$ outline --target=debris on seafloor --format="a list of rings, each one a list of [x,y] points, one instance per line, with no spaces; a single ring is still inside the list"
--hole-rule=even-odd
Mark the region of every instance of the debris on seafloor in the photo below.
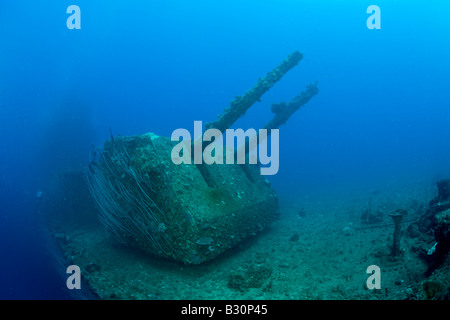
[[[401,251],[400,250],[401,227],[403,218],[407,213],[407,211],[400,209],[399,209],[388,215],[393,219],[394,223],[394,229],[393,240],[392,249],[391,253],[393,258],[395,258],[399,256]]]

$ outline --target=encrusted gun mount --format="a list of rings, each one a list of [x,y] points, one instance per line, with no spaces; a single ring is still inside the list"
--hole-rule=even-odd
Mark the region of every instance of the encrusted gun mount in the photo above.
[[[93,198],[97,205],[100,219],[116,240],[150,254],[191,265],[199,264],[214,258],[264,229],[279,214],[278,197],[268,181],[260,173],[258,165],[191,165],[183,163],[176,165],[171,159],[171,152],[175,144],[170,138],[148,133],[143,135],[127,137],[113,137],[104,143],[104,151],[88,166],[87,173],[88,184]],[[294,52],[241,97],[236,98],[217,120],[205,127],[226,130],[292,68],[303,58],[302,53]],[[274,129],[285,123],[290,116],[319,91],[314,83],[289,103],[273,108],[275,116],[266,126],[267,129]]]

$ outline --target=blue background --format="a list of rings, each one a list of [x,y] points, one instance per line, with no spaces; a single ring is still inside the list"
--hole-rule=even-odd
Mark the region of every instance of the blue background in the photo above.
[[[271,118],[270,107],[273,102],[288,101],[313,81],[319,80],[319,93],[280,129],[280,172],[269,178],[282,199],[290,195],[371,187],[400,180],[410,182],[448,177],[450,172],[450,56],[449,27],[450,4],[446,1],[296,1],[292,0],[260,1],[217,0],[213,1],[75,1],[2,1],[0,5],[0,255],[0,298],[64,299],[69,297],[54,269],[58,259],[51,254],[51,245],[36,218],[36,192],[43,190],[61,171],[82,169],[86,165],[91,145],[101,145],[109,136],[109,128],[114,134],[133,135],[149,132],[169,136],[177,127],[193,131],[193,120],[212,121],[237,95],[241,95],[294,50],[302,51],[305,58],[256,104],[235,126],[243,128],[260,128]],[[67,7],[73,3],[81,7],[81,30],[67,30]],[[366,8],[373,3],[381,7],[381,30],[368,30]]]

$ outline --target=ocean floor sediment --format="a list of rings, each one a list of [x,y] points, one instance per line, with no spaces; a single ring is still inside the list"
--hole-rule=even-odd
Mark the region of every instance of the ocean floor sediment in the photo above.
[[[58,243],[67,261],[80,267],[83,279],[94,293],[102,299],[233,299],[302,300],[306,299],[371,300],[434,299],[443,297],[448,290],[450,283],[450,270],[449,259],[430,274],[426,274],[429,266],[424,258],[425,252],[433,246],[434,240],[431,234],[416,233],[407,227],[419,219],[425,206],[435,193],[435,187],[428,185],[423,189],[374,192],[369,194],[325,195],[290,195],[280,198],[281,216],[261,233],[209,262],[194,266],[189,266],[153,257],[117,243],[87,208],[70,209],[64,214],[58,211],[48,215],[49,231]],[[402,224],[401,255],[394,259],[391,254],[394,225],[387,213],[400,207],[409,211]],[[366,283],[369,276],[366,269],[373,264],[380,267],[381,289],[368,289]],[[377,221],[369,223],[360,218],[368,208],[382,217]],[[76,210],[81,210],[75,218]]]

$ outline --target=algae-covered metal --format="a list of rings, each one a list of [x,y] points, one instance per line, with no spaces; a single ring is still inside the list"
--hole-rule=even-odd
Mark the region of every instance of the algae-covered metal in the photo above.
[[[278,214],[278,197],[265,177],[260,174],[259,164],[236,164],[232,165],[218,164],[175,164],[171,159],[171,152],[176,144],[169,138],[149,133],[140,136],[124,137],[111,137],[110,141],[105,142],[104,149],[100,156],[91,163],[87,171],[88,185],[99,210],[99,217],[116,240],[154,255],[175,260],[187,264],[198,264],[212,259],[249,237],[264,229]],[[233,124],[254,103],[302,59],[303,55],[297,51],[290,55],[278,66],[270,72],[242,97],[238,97],[215,122],[207,124],[206,127],[218,129],[222,132]],[[275,115],[273,120],[266,125],[265,129],[276,129],[287,121],[292,114],[311,99],[318,91],[315,82],[289,103],[273,109]]]

